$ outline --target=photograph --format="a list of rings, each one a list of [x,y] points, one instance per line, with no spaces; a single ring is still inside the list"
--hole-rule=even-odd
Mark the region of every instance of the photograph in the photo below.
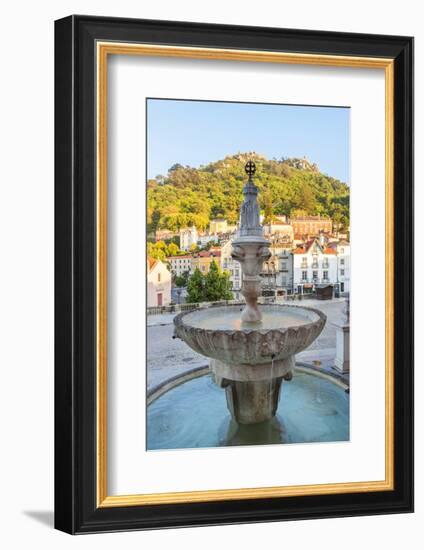
[[[155,450],[334,442],[350,440],[350,356],[349,352],[351,273],[350,192],[350,108],[346,106],[298,105],[186,99],[146,98],[146,389],[146,450]]]
[[[331,26],[333,10],[300,11],[280,10],[281,20],[263,10],[224,9],[215,22],[186,20],[179,4],[177,20],[131,13],[124,17],[66,14],[55,21],[54,274],[54,529],[70,534],[123,532],[191,527],[290,521],[298,525],[324,526],[319,519],[346,518],[332,535],[337,544],[349,531],[345,521],[372,521],[364,516],[409,513],[414,510],[413,338],[414,334],[413,223],[413,145],[414,37],[399,34],[376,9],[364,23],[363,10]],[[33,380],[50,387],[30,360],[31,383],[24,385],[38,403],[45,403]],[[17,188],[20,208],[34,210],[38,225],[45,222],[33,200],[22,201],[22,185]],[[323,536],[309,535],[306,547],[328,539],[328,528]],[[29,176],[28,190],[39,197],[40,186]],[[34,67],[19,63],[25,77]],[[21,314],[12,291],[13,312]],[[298,533],[293,530],[292,542],[299,546]],[[25,243],[34,233],[22,230]],[[49,312],[45,300],[37,311]]]

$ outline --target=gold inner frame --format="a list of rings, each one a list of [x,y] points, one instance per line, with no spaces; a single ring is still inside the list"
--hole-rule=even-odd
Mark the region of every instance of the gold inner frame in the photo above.
[[[365,492],[394,490],[394,485],[394,292],[394,144],[393,131],[394,109],[394,60],[389,58],[323,55],[245,50],[165,46],[159,45],[99,41],[96,45],[97,63],[97,235],[97,395],[97,507],[110,507],[214,501]],[[107,64],[109,55],[132,55],[224,60],[360,68],[385,69],[385,203],[386,225],[385,229],[386,303],[385,320],[386,326],[385,349],[385,480],[307,485],[264,487],[234,489],[108,496],[107,487]]]

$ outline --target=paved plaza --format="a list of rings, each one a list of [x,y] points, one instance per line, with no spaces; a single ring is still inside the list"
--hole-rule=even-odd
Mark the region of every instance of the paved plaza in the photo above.
[[[147,351],[148,385],[149,389],[177,375],[197,367],[208,365],[208,359],[195,352],[179,339],[173,339],[173,319],[176,313],[149,315],[147,319],[148,326],[147,335]],[[324,369],[332,369],[334,364],[336,340],[335,328],[332,323],[340,323],[344,318],[344,298],[325,301],[308,299],[295,304],[320,309],[327,317],[327,322],[321,335],[304,351],[296,356],[297,361],[311,363],[316,360],[320,360]]]

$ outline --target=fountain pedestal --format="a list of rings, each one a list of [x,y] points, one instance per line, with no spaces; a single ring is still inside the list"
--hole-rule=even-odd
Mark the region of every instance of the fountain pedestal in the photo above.
[[[286,359],[273,361],[257,365],[240,364],[236,365],[227,363],[214,359],[210,360],[210,369],[214,376],[215,383],[226,391],[227,406],[233,418],[240,424],[255,424],[269,420],[275,415],[278,405],[281,386],[283,379],[291,380],[295,361],[293,356]]]

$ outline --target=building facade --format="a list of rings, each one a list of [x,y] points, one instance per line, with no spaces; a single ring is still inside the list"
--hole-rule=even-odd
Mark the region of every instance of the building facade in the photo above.
[[[228,224],[226,219],[220,218],[216,218],[218,219],[213,219],[210,221],[209,230],[209,234],[212,235],[216,235],[222,233],[226,233],[228,230]]]
[[[237,300],[241,298],[241,291],[242,275],[240,263],[232,258],[231,254],[232,250],[232,241],[228,240],[222,245],[221,250],[221,269],[229,273],[230,277],[230,281],[232,286],[233,297]]]
[[[168,240],[178,236],[178,233],[170,230],[164,229],[157,229],[155,233],[155,240],[156,242],[162,240]]]
[[[337,282],[338,290],[341,295],[345,295],[350,293],[351,262],[350,254],[351,255],[350,243],[344,239],[337,242],[331,243],[328,245],[335,250],[337,257]]]
[[[332,233],[332,220],[328,218],[322,218],[319,216],[306,216],[292,219],[290,223],[293,229],[294,235],[307,236],[315,236],[322,232],[327,233]]]
[[[219,267],[221,264],[221,251],[217,249],[212,249],[212,248],[208,251],[203,251],[196,253],[192,254],[192,271],[193,273],[197,267],[200,270],[202,274],[206,275],[209,271],[210,266],[213,260],[216,262]]]
[[[166,306],[170,304],[171,300],[171,274],[164,263],[159,260],[148,257],[147,262],[147,307]]]
[[[189,250],[192,245],[197,245],[199,238],[198,232],[195,226],[181,229],[179,234],[180,240],[180,249],[185,251]]]
[[[317,285],[322,285],[335,284],[337,281],[337,251],[332,247],[328,247],[322,242],[320,243],[316,238],[293,250],[293,283],[294,291],[301,294],[313,291]]]
[[[171,256],[166,259],[170,267],[171,272],[173,276],[180,276],[187,272],[191,273],[192,269],[192,256],[189,254],[184,254],[186,255]]]
[[[210,243],[218,242],[218,236],[214,235],[206,234],[204,235],[199,235],[197,243],[200,247],[203,247]]]
[[[291,248],[285,248],[280,250],[278,254],[278,266],[277,287],[282,290],[282,295],[290,295],[294,292],[293,277],[293,254]]]
[[[275,240],[287,243],[288,244],[293,242],[294,236],[293,226],[287,223],[279,222],[274,222],[263,226],[264,232],[264,236],[267,238],[271,237]]]

